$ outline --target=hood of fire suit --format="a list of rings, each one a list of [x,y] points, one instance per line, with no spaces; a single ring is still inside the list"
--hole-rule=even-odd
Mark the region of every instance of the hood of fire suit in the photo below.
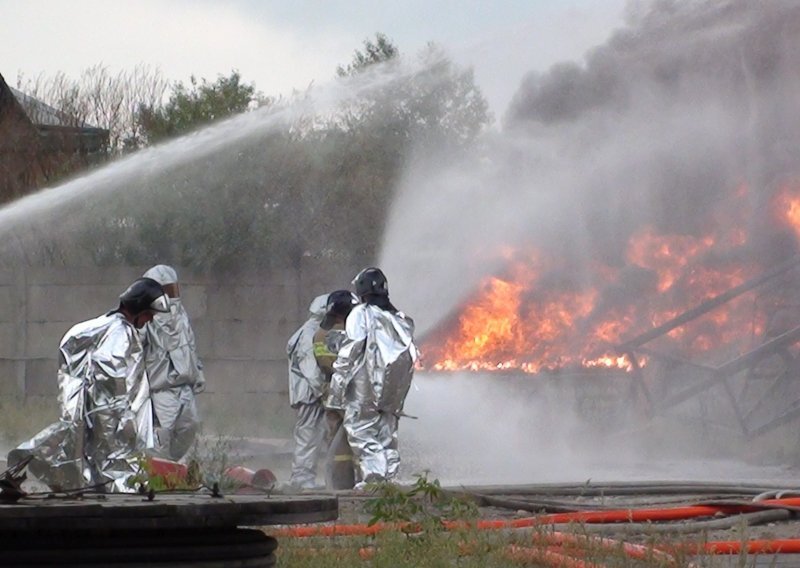
[[[27,456],[34,458],[29,467],[34,475],[52,487],[73,489],[97,483],[111,482],[109,489],[116,491],[132,491],[125,483],[136,471],[137,453],[153,446],[153,427],[148,385],[143,369],[143,352],[137,330],[119,312],[112,313],[72,326],[60,343],[58,376],[61,419],[9,454],[9,465]],[[92,428],[92,435],[86,440],[86,427]]]
[[[294,406],[301,404],[309,404],[319,399],[323,395],[325,384],[325,376],[318,366],[314,352],[313,339],[326,312],[328,294],[316,296],[309,306],[309,319],[288,339],[287,348],[290,404]]]
[[[184,385],[192,386],[204,380],[202,376],[202,365],[197,357],[195,336],[187,313],[180,298],[170,298],[170,313],[156,314],[151,322],[146,325],[144,334],[145,362],[151,390],[159,390]]]
[[[324,295],[317,296],[310,304],[308,309],[310,318],[317,318],[320,320],[325,316],[329,294],[322,294]]]
[[[334,369],[329,406],[340,409],[346,404],[368,404],[390,412],[400,412],[412,380],[414,364],[419,356],[413,340],[414,321],[402,312],[391,312],[374,305],[362,304],[352,310],[346,321],[346,340],[340,351]],[[348,388],[351,382],[356,382],[354,387]]]
[[[142,276],[155,280],[163,286],[170,284],[174,284],[178,282],[177,273],[171,266],[165,265],[155,265],[146,271]]]

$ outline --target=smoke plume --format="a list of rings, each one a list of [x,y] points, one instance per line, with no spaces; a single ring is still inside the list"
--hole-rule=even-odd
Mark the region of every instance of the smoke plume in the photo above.
[[[565,62],[525,77],[502,121],[502,131],[490,134],[484,146],[466,161],[428,154],[407,171],[386,235],[382,258],[399,304],[418,317],[421,331],[429,330],[470,294],[485,275],[501,272],[508,259],[498,252],[505,247],[524,248],[530,244],[559,259],[562,272],[577,286],[594,283],[589,265],[596,261],[622,269],[626,267],[626,250],[631,236],[646,229],[662,234],[702,237],[710,228],[738,223],[750,235],[745,246],[727,250],[715,246],[712,261],[754,259],[766,266],[795,252],[796,242],[771,216],[770,200],[782,185],[796,182],[800,116],[794,111],[800,79],[800,6],[790,0],[760,3],[732,0],[696,2],[658,1],[630,7],[626,25],[578,62]],[[618,281],[615,288],[637,292],[648,278],[635,277]],[[732,199],[743,188],[747,189],[744,203]],[[733,222],[720,213],[726,209],[737,215]]]

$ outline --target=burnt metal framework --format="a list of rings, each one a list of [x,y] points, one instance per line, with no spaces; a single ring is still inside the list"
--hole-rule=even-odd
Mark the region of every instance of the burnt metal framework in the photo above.
[[[639,390],[646,401],[648,413],[651,417],[692,398],[716,386],[721,386],[725,397],[731,405],[739,427],[746,437],[755,437],[800,417],[800,399],[782,400],[781,409],[770,408],[770,402],[787,390],[787,386],[800,379],[800,362],[788,349],[800,340],[800,324],[765,341],[761,345],[718,366],[703,364],[672,354],[661,352],[647,345],[653,341],[752,290],[775,283],[777,279],[800,266],[800,256],[795,256],[761,275],[739,285],[618,346],[618,351],[628,357],[633,366],[634,388]],[[642,355],[664,364],[665,371],[660,378],[669,381],[671,370],[689,368],[702,377],[691,385],[676,389],[665,397],[656,398],[646,383],[643,370],[638,361]],[[777,355],[784,362],[783,369],[774,376],[769,377],[772,381],[764,394],[753,403],[749,404],[744,395],[750,382],[758,375],[757,366],[767,359]],[[741,373],[746,373],[744,390],[737,396],[730,381]]]

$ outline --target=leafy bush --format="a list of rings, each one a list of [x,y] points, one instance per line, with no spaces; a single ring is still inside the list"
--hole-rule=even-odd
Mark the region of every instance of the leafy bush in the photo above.
[[[417,522],[432,528],[440,525],[443,519],[471,519],[477,517],[478,509],[474,502],[462,498],[454,497],[443,490],[438,479],[429,480],[426,472],[415,475],[416,480],[410,489],[386,482],[370,484],[367,489],[374,496],[365,503],[365,511],[371,515],[369,526],[379,522]]]

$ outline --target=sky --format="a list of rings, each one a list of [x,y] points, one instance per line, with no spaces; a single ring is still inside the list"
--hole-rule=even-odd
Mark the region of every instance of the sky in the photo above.
[[[13,87],[20,72],[27,77],[60,72],[74,77],[91,65],[102,64],[114,72],[143,64],[160,68],[166,79],[186,81],[192,75],[212,80],[235,69],[266,96],[282,95],[333,79],[337,65],[347,65],[355,50],[378,31],[388,36],[404,55],[413,55],[431,41],[443,46],[456,62],[471,67],[495,115],[501,116],[525,72],[546,69],[557,61],[581,59],[586,50],[603,42],[622,22],[626,0],[507,0],[499,2],[472,0],[352,0],[345,2],[338,0],[227,0],[0,0],[0,72]]]

